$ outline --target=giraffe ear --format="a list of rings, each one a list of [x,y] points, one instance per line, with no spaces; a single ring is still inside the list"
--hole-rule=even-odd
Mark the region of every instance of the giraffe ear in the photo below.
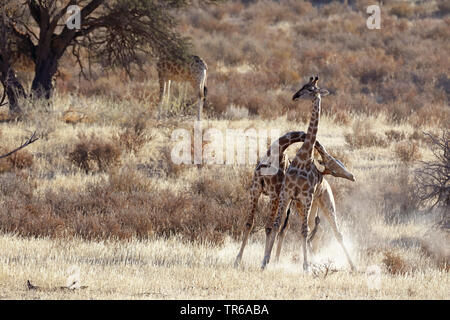
[[[329,91],[325,89],[322,89],[322,87],[319,91],[319,92],[321,96],[325,96],[329,94]]]
[[[313,83],[314,86],[317,86],[319,78],[317,77],[319,76],[316,76],[312,83]]]

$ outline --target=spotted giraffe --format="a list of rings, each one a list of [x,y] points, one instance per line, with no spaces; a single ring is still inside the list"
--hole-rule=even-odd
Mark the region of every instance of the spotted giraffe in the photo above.
[[[284,177],[287,164],[284,153],[291,144],[305,141],[306,133],[302,131],[293,131],[284,135],[274,142],[264,158],[259,161],[255,169],[252,182],[250,189],[251,201],[251,208],[246,219],[242,244],[235,261],[235,267],[239,265],[250,233],[253,227],[255,215],[259,198],[261,194],[269,196],[270,214],[265,227],[270,228],[275,217],[279,199],[279,195]],[[322,159],[321,165],[325,168],[322,174],[330,174],[337,177],[345,178],[354,182],[354,177],[345,167],[341,162],[330,155],[320,143],[316,141],[315,147]],[[288,215],[278,238],[277,260],[281,250],[281,246],[288,226]],[[278,163],[276,170],[273,175],[265,174],[261,169],[270,167],[274,164],[269,160],[273,160]],[[309,237],[309,245],[314,237],[316,231],[320,220],[316,214],[314,230]],[[325,189],[322,194],[325,202],[325,197],[333,199],[333,196]],[[271,159],[271,154],[272,150],[278,151],[278,157]],[[311,225],[314,219],[310,219]],[[327,218],[330,215],[326,214]]]
[[[266,267],[269,261],[276,235],[280,227],[281,221],[285,217],[291,201],[293,201],[301,220],[301,226],[303,257],[303,270],[309,271],[307,248],[308,224],[308,220],[313,202],[317,197],[322,208],[330,209],[330,205],[319,198],[320,194],[328,184],[324,182],[323,175],[314,164],[313,151],[316,141],[321,108],[321,97],[327,95],[328,91],[318,87],[318,76],[310,78],[309,82],[293,95],[293,101],[302,98],[308,98],[312,99],[312,112],[310,121],[304,143],[297,152],[295,157],[286,172],[284,178],[280,193],[279,202],[276,216],[272,225],[266,229],[266,240],[264,256],[262,264],[262,270]],[[345,253],[352,270],[356,269],[343,242],[343,238],[336,223],[336,219],[330,219],[336,237]]]
[[[167,95],[166,103],[169,101],[170,95],[170,89],[171,81],[188,82],[192,85],[193,89],[198,92],[198,114],[197,119],[201,120],[204,103],[206,99],[207,91],[206,83],[207,81],[207,65],[199,56],[191,55],[186,60],[162,58],[157,62],[157,69],[160,87],[159,96],[159,114],[162,115],[163,110],[163,106],[165,102],[164,96]]]

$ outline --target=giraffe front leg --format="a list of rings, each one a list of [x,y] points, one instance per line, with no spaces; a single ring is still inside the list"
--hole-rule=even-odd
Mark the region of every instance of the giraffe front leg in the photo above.
[[[270,257],[273,246],[274,245],[275,237],[279,229],[282,219],[285,215],[290,202],[290,198],[288,198],[288,194],[286,192],[282,191],[280,196],[280,200],[277,212],[277,215],[273,223],[272,228],[266,228],[266,240],[264,258],[262,264],[261,269],[265,269],[266,266],[270,260]]]
[[[167,81],[167,100],[166,102],[169,106],[170,100],[170,93],[171,81],[169,78]]]
[[[166,81],[162,78],[159,79],[160,88],[159,93],[158,112],[159,113],[158,116],[160,119],[163,115],[164,99],[164,98],[166,90]]]
[[[308,226],[308,219],[311,209],[312,200],[312,196],[300,200],[297,204],[297,208],[300,216],[301,222],[302,247],[304,261],[303,264],[303,268],[305,272],[308,272],[309,270],[307,243],[308,231],[309,227]]]
[[[198,114],[197,118],[199,122],[200,121],[202,117],[204,102],[204,86],[200,84],[199,94],[198,101],[197,106],[198,104]]]
[[[192,81],[192,85],[195,90],[198,90],[198,100],[197,105],[198,109],[198,113],[197,117],[198,121],[201,121],[203,110],[204,104],[206,97],[207,90],[206,85],[206,70],[202,70],[202,71],[199,76],[199,77]]]
[[[261,189],[260,188],[255,186],[253,190],[251,192],[251,209],[247,217],[246,222],[244,228],[244,234],[242,244],[239,252],[234,263],[234,267],[238,267],[242,258],[243,252],[248,240],[249,235],[252,229],[253,229],[254,219],[256,212],[259,198],[261,193]]]

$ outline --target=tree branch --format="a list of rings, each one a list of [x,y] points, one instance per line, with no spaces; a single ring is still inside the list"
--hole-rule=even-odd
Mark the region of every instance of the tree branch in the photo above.
[[[24,148],[30,144],[34,143],[35,141],[39,139],[40,138],[35,137],[36,132],[34,132],[30,138],[22,144],[22,145],[6,154],[2,155],[0,155],[0,159],[4,158]]]

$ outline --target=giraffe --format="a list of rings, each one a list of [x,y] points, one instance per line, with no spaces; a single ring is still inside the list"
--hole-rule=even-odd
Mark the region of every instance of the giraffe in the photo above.
[[[197,118],[200,122],[202,114],[203,106],[206,99],[207,91],[206,83],[207,79],[207,64],[199,57],[191,54],[186,60],[178,59],[161,58],[157,63],[157,69],[160,87],[159,96],[159,113],[161,117],[164,103],[169,101],[170,97],[170,89],[171,81],[189,82],[198,93],[198,114]],[[166,99],[163,98],[167,95]]]
[[[242,244],[235,261],[235,268],[239,265],[250,233],[253,227],[255,215],[259,198],[261,194],[269,196],[271,213],[267,221],[266,228],[269,228],[272,224],[276,214],[277,206],[279,199],[279,195],[284,177],[287,162],[285,161],[284,152],[291,144],[305,141],[306,133],[302,131],[294,131],[287,133],[275,141],[267,152],[266,157],[260,160],[255,169],[252,182],[250,189],[251,203],[251,209],[248,214],[246,220]],[[316,141],[315,147],[322,159],[321,165],[325,167],[323,174],[330,174],[337,177],[345,178],[354,182],[354,177],[345,167],[341,162],[330,155],[320,143]],[[269,160],[271,155],[272,149],[278,152],[278,158],[273,160],[278,160],[278,164],[276,173],[272,175],[264,175],[261,169],[273,166]],[[281,244],[284,238],[288,223],[288,219],[286,219],[278,239],[277,260],[281,249]],[[313,229],[316,231],[320,220],[317,215],[315,221],[316,225]],[[315,231],[311,234],[309,244],[314,237]],[[276,150],[273,148],[280,148]]]
[[[302,248],[303,250],[303,270],[309,271],[307,250],[308,220],[314,198],[319,198],[319,203],[322,208],[331,209],[331,201],[325,201],[319,197],[324,188],[328,189],[324,181],[323,176],[315,166],[313,160],[313,149],[315,145],[320,117],[321,105],[321,97],[330,93],[326,90],[318,87],[318,76],[310,78],[309,82],[294,94],[293,99],[295,101],[301,98],[312,98],[312,112],[304,143],[297,152],[295,157],[286,172],[280,193],[280,197],[277,214],[272,225],[266,229],[266,241],[262,269],[265,269],[269,261],[274,242],[282,219],[285,215],[292,200],[297,208],[301,221]],[[355,268],[343,242],[343,238],[335,219],[331,219],[332,226],[335,236],[343,249],[353,271]]]
[[[336,207],[332,190],[328,182],[323,178],[323,182],[320,186],[320,188],[316,194],[312,204],[311,212],[316,214],[314,216],[310,215],[308,218],[308,229],[312,229],[307,238],[307,242],[308,248],[311,253],[313,252],[312,243],[318,229],[320,221],[319,212],[319,207],[331,226],[337,239],[342,238],[336,219]],[[281,248],[288,226],[288,221],[290,214],[290,209],[295,209],[295,207],[288,209],[286,217],[281,230],[278,235],[278,240],[275,259],[277,262],[280,256]],[[347,260],[352,270],[355,270],[354,265],[346,249],[344,248]]]

